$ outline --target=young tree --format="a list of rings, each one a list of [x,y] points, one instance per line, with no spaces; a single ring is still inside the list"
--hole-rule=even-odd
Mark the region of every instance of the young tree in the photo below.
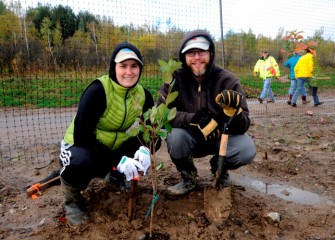
[[[157,186],[158,184],[157,171],[164,167],[162,163],[158,164],[156,161],[156,154],[155,150],[159,138],[166,139],[167,132],[171,132],[172,128],[169,122],[175,118],[176,112],[176,108],[169,109],[168,105],[178,97],[178,92],[176,91],[171,92],[169,91],[166,97],[162,96],[165,102],[160,104],[159,106],[155,106],[144,113],[142,117],[137,118],[137,122],[139,123],[139,128],[132,129],[131,134],[135,136],[139,133],[139,131],[143,133],[143,137],[147,146],[152,154],[151,157],[151,177],[153,192],[153,198],[152,203],[149,209],[151,213],[150,224],[150,237],[152,237],[153,225],[153,221],[154,205],[158,198],[158,191]],[[166,62],[162,60],[158,60],[159,64],[161,68],[162,76],[162,81],[170,86],[169,89],[172,89],[173,81],[171,78],[172,74],[175,70],[181,66],[181,62],[177,62],[172,60]],[[147,215],[148,217],[149,211]]]

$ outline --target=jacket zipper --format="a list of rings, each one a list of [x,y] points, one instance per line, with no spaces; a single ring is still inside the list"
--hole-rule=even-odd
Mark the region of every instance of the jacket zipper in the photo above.
[[[118,129],[117,128],[116,133],[113,144],[112,143],[112,148],[114,147],[116,140],[118,136],[118,134],[117,130],[119,130],[123,125],[125,121],[127,114],[127,104],[126,100],[128,96],[129,90],[127,90],[124,100],[124,104],[125,112],[124,117],[122,123]]]
[[[198,110],[200,110],[201,102],[201,84],[199,84],[198,89]]]

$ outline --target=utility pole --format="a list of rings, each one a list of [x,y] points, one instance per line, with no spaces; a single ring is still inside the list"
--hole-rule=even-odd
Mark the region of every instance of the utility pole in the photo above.
[[[224,65],[224,46],[223,31],[223,22],[222,15],[223,17],[222,12],[222,0],[219,0],[220,8],[220,23],[221,33],[222,49],[222,68],[226,67]]]

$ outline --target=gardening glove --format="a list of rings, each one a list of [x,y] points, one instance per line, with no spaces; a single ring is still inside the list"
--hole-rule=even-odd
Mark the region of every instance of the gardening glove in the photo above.
[[[137,159],[142,166],[143,168],[143,175],[146,175],[146,172],[149,168],[151,164],[150,154],[150,150],[146,147],[142,146],[135,152],[134,159]]]
[[[232,117],[236,112],[236,115],[240,114],[242,112],[242,108],[240,107],[243,96],[241,93],[231,90],[224,90],[216,96],[215,100],[217,104],[219,104],[223,109],[223,111],[227,116]]]
[[[195,138],[201,142],[203,142],[207,140],[213,140],[218,139],[221,135],[220,131],[218,127],[218,122],[211,117],[209,112],[207,111],[198,111],[193,117],[190,122],[190,128],[193,133],[195,136]]]
[[[134,159],[124,156],[121,159],[121,160],[117,166],[117,170],[121,173],[125,174],[127,182],[128,181],[129,181],[135,178],[135,179],[139,177],[138,170],[141,171],[143,171],[143,166],[139,162]]]

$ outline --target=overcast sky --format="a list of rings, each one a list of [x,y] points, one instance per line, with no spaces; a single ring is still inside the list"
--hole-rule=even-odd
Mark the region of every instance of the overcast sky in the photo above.
[[[220,36],[220,17],[219,0],[180,0],[176,1],[166,0],[101,0],[97,1],[87,0],[21,0],[22,5],[25,9],[28,6],[36,7],[38,2],[54,6],[59,4],[70,6],[76,14],[80,11],[89,11],[90,13],[102,16],[111,16],[116,24],[122,25],[132,23],[135,25],[142,25],[146,23],[150,25],[155,25],[160,21],[160,30],[164,31],[170,26],[175,26],[184,30],[192,30],[198,28],[206,28],[210,33],[219,38]],[[235,32],[243,31],[248,32],[250,28],[256,35],[260,34],[274,38],[277,34],[280,28],[284,28],[284,33],[289,30],[294,30],[303,31],[304,38],[314,35],[315,30],[324,29],[323,37],[326,39],[330,38],[335,41],[335,0],[228,0],[222,0],[223,30],[224,36],[229,29]],[[166,24],[168,19],[171,19],[170,25]]]

